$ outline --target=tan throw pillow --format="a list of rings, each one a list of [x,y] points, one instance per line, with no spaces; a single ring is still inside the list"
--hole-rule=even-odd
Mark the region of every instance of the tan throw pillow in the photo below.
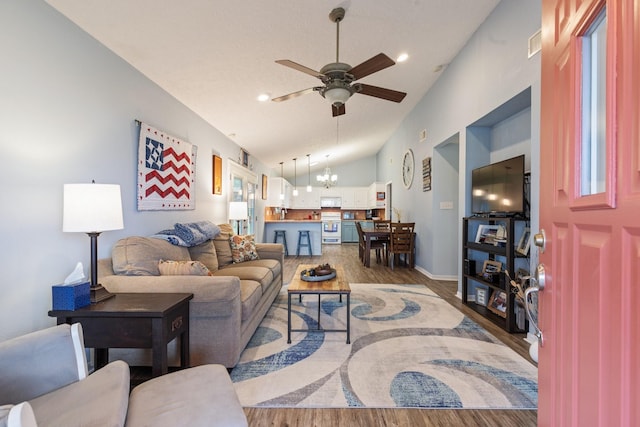
[[[241,263],[241,262],[259,259],[255,244],[253,235],[239,236],[241,235],[232,235],[230,242],[232,257],[234,263]]]
[[[206,276],[212,274],[206,266],[201,261],[171,261],[159,260],[158,267],[161,275],[189,275]]]
[[[234,229],[230,224],[226,223],[221,223],[223,224],[218,224],[218,226],[220,230],[221,233],[227,233],[228,235],[232,235],[235,233]]]
[[[190,255],[191,260],[195,261],[199,261],[203,263],[211,272],[217,271],[219,267],[218,260],[215,247],[212,240],[208,240],[200,245],[193,246],[188,248]]]
[[[213,240],[213,242],[217,256],[219,268],[222,268],[233,263],[233,262],[230,244],[230,234],[223,232],[217,236]]]

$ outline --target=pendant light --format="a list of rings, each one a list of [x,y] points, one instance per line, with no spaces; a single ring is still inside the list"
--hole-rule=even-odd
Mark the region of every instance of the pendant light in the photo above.
[[[284,185],[283,166],[283,162],[280,162],[281,172],[281,189],[280,193],[279,198],[283,202],[285,197],[284,192]]]
[[[312,188],[310,182],[310,154],[307,154],[308,162],[308,184],[306,190],[308,192],[312,192]]]
[[[294,164],[294,183],[293,196],[296,197],[298,196],[297,181],[297,158],[293,158]]]

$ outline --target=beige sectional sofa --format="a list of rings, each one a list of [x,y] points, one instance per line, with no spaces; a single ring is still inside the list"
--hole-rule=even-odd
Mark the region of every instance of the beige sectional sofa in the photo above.
[[[213,239],[192,247],[178,246],[158,238],[148,237],[128,237],[117,242],[113,249],[111,258],[100,259],[98,270],[99,281],[108,291],[116,293],[165,292],[178,292],[193,293],[194,297],[190,302],[190,357],[192,366],[215,363],[229,368],[236,365],[243,350],[281,289],[283,282],[283,244],[255,243],[258,259],[234,263],[230,244],[231,228],[221,225],[222,232]],[[161,260],[170,261],[199,261],[207,267],[211,275],[161,275],[158,265]],[[150,353],[145,350],[111,350],[110,359],[123,359],[132,365],[150,364]],[[174,360],[178,353],[173,345]]]

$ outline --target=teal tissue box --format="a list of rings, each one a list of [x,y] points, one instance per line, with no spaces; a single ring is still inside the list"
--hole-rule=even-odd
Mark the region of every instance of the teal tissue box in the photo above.
[[[74,310],[81,308],[90,304],[90,282],[82,282],[78,283],[65,285],[56,285],[52,286],[52,292],[53,310]]]

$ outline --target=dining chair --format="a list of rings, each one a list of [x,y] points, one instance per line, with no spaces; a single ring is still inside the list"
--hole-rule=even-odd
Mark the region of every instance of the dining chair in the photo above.
[[[359,256],[360,261],[364,263],[364,257],[365,243],[364,236],[362,231],[362,227],[360,222],[356,221],[355,226],[356,224],[356,229],[358,234]]]
[[[385,266],[388,262],[389,248],[389,236],[383,237],[375,237],[376,241],[382,242],[384,247],[378,248],[376,251],[376,258],[379,263],[381,258],[384,258]],[[375,230],[383,230],[390,231],[391,220],[373,220],[373,226]]]
[[[390,230],[389,253],[389,261],[393,270],[397,259],[399,259],[400,255],[404,255],[404,261],[408,264],[409,268],[413,268],[414,262],[414,233],[415,223],[390,223]]]
[[[386,253],[386,245],[384,240],[378,240],[370,238],[370,250],[376,250],[376,260],[378,264],[384,262],[386,265],[388,261]],[[365,264],[366,256],[371,254],[366,254],[366,239],[364,234],[360,223],[356,221],[356,226],[359,236],[359,253],[361,261]]]

